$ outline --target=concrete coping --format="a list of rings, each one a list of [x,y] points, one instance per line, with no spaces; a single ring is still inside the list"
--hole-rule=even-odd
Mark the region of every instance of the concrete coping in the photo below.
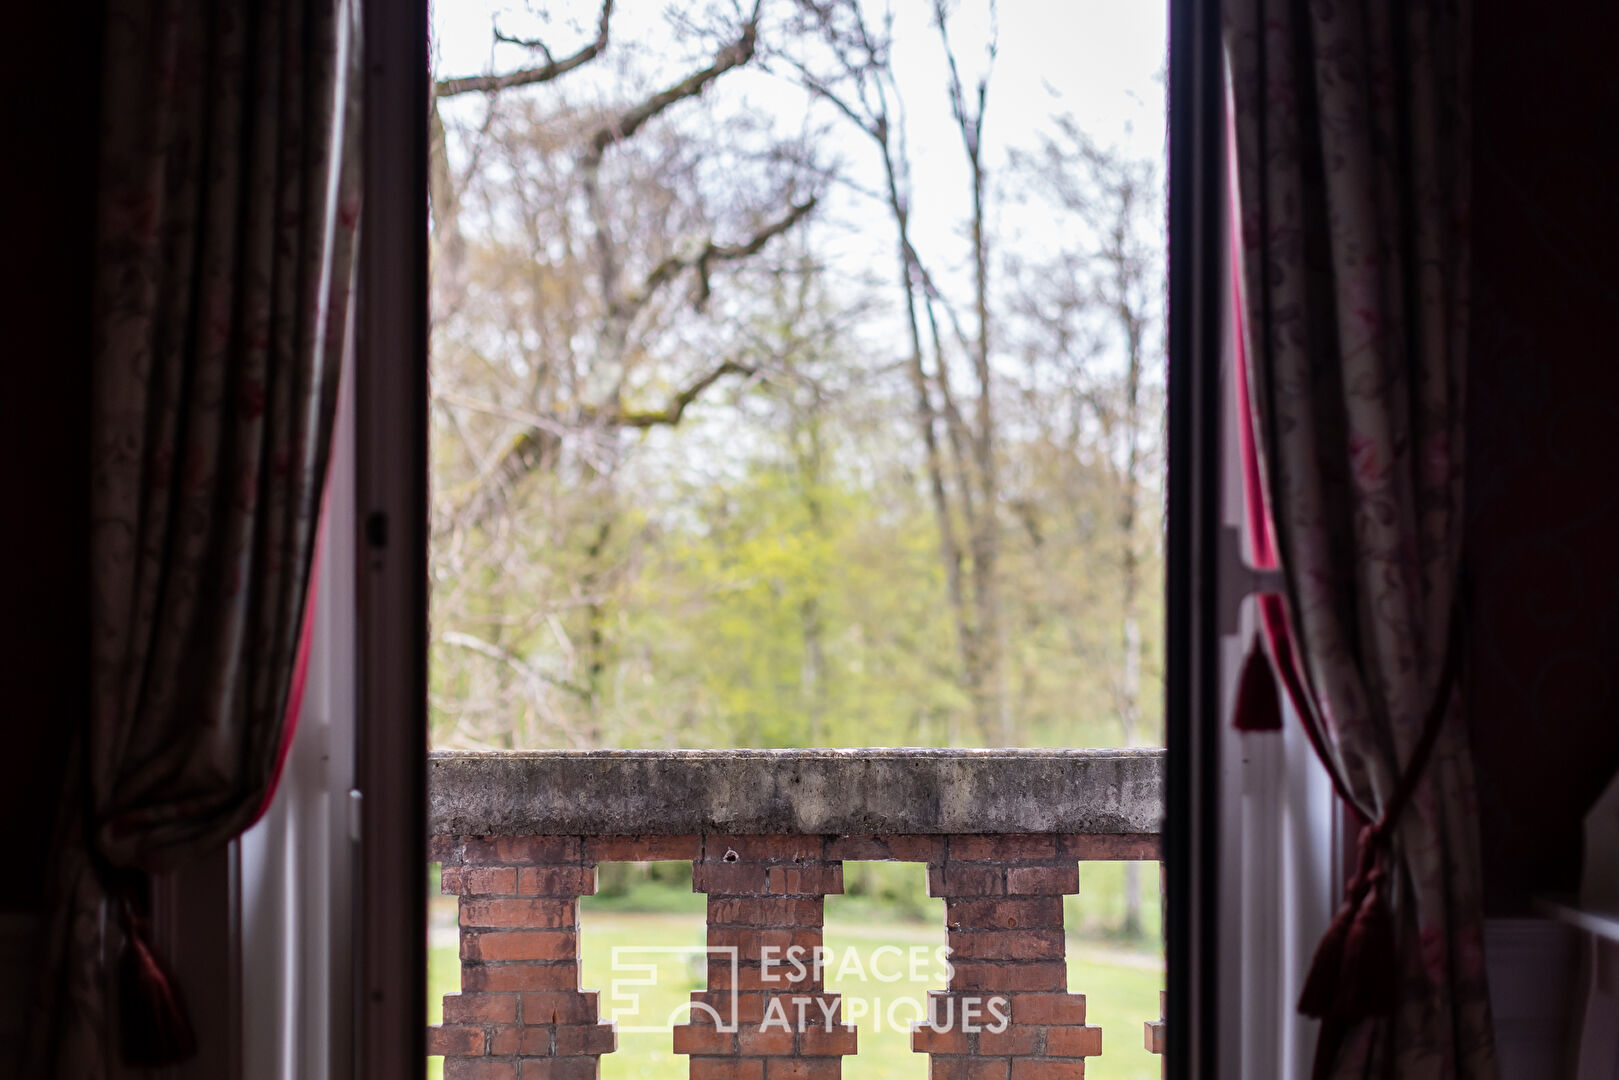
[[[771,750],[434,751],[429,757],[429,833],[436,835],[688,835],[702,833],[830,835],[867,834],[900,835],[999,833],[1157,834],[1163,817],[1163,749],[1059,750],[887,748],[883,749]]]

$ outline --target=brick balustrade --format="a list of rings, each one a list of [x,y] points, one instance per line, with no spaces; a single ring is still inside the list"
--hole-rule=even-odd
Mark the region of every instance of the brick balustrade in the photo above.
[[[690,860],[694,890],[707,894],[708,986],[692,995],[690,1017],[670,1031],[673,1051],[689,1057],[691,1080],[839,1080],[842,1056],[857,1052],[858,1039],[813,959],[793,966],[789,956],[815,958],[822,943],[825,895],[841,893],[843,861],[884,860],[926,863],[930,896],[943,897],[951,963],[945,990],[931,992],[927,1017],[913,1026],[912,1049],[930,1055],[930,1080],[1079,1080],[1086,1059],[1102,1053],[1102,1030],[1086,1023],[1085,998],[1067,987],[1062,897],[1077,892],[1079,861],[1157,858],[1161,752],[903,751],[434,754],[431,857],[443,864],[442,889],[459,897],[461,992],[444,998],[444,1023],[429,1028],[429,1053],[445,1056],[445,1080],[595,1080],[602,1055],[616,1050],[616,1033],[599,1015],[597,993],[580,988],[578,897],[594,893],[597,864],[624,861]]]

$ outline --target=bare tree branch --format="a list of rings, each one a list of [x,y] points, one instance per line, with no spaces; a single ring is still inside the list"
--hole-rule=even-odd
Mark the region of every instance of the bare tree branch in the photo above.
[[[759,370],[756,366],[727,360],[699,377],[674,395],[663,409],[648,411],[617,411],[609,415],[612,423],[625,428],[646,429],[658,426],[671,426],[679,424],[686,409],[692,404],[709,388],[728,375],[755,376]]]
[[[622,112],[610,122],[598,128],[591,138],[582,162],[587,169],[598,163],[607,148],[630,137],[646,123],[679,101],[698,95],[710,84],[724,73],[749,62],[755,54],[758,23],[758,7],[743,27],[739,37],[716,52],[713,61],[706,67]]]
[[[554,59],[549,49],[539,42],[508,37],[496,29],[495,36],[498,40],[538,50],[546,58],[544,64],[503,74],[460,77],[440,80],[435,83],[435,96],[442,98],[477,92],[493,93],[512,88],[552,81],[594,60],[608,46],[610,24],[615,0],[603,0],[596,37],[577,51],[559,60]]]
[[[567,680],[549,674],[537,668],[509,650],[465,632],[450,630],[438,635],[442,643],[472,651],[510,667],[526,678],[533,679],[559,688],[581,698],[588,697],[588,691]]]
[[[654,266],[636,292],[618,303],[621,309],[613,314],[633,313],[659,290],[686,269],[695,268],[699,275],[699,291],[696,301],[699,310],[710,296],[709,268],[712,264],[738,261],[749,258],[763,249],[770,240],[788,231],[814,209],[818,201],[815,196],[803,202],[790,204],[787,212],[762,228],[742,243],[728,245],[709,240],[698,252],[669,256]]]

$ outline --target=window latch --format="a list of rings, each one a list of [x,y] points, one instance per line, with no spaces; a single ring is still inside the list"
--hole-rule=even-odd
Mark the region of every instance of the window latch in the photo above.
[[[1259,569],[1252,566],[1243,555],[1243,533],[1238,527],[1225,526],[1219,531],[1218,576],[1219,633],[1223,636],[1235,636],[1239,630],[1241,605],[1248,596],[1285,593],[1285,577],[1279,569]]]

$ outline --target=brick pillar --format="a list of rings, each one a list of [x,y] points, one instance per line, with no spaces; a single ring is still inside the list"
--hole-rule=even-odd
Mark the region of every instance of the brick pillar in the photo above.
[[[790,836],[708,836],[693,869],[693,890],[707,893],[708,989],[694,993],[690,1022],[674,1028],[674,1053],[690,1055],[690,1080],[840,1080],[842,1055],[856,1053],[856,1029],[842,1022],[839,995],[825,993],[823,974],[817,961],[823,940],[824,895],[842,892],[842,862],[827,859],[823,838]]]
[[[945,900],[951,971],[947,991],[930,993],[929,1017],[913,1026],[912,1049],[930,1054],[930,1080],[1080,1080],[1084,1074],[1084,1058],[1101,1054],[1101,1028],[1085,1025],[1085,996],[1067,992],[1062,897],[1078,891],[1078,862],[1055,835],[951,836],[944,861],[929,867],[929,894]]]
[[[1150,1054],[1161,1055],[1165,1054],[1165,1023],[1164,1018],[1167,1012],[1166,991],[1160,991],[1160,1018],[1156,1021],[1146,1021],[1144,1025],[1144,1046]],[[1162,1075],[1167,1076],[1167,1062],[1160,1066]]]
[[[459,896],[461,992],[444,997],[444,1024],[429,1028],[428,1054],[445,1056],[444,1080],[596,1080],[600,1056],[617,1048],[614,1025],[599,1023],[597,993],[580,990],[578,951],[578,897],[596,892],[596,870],[584,857],[580,840],[573,837],[435,837],[432,854],[442,860],[442,891]]]

